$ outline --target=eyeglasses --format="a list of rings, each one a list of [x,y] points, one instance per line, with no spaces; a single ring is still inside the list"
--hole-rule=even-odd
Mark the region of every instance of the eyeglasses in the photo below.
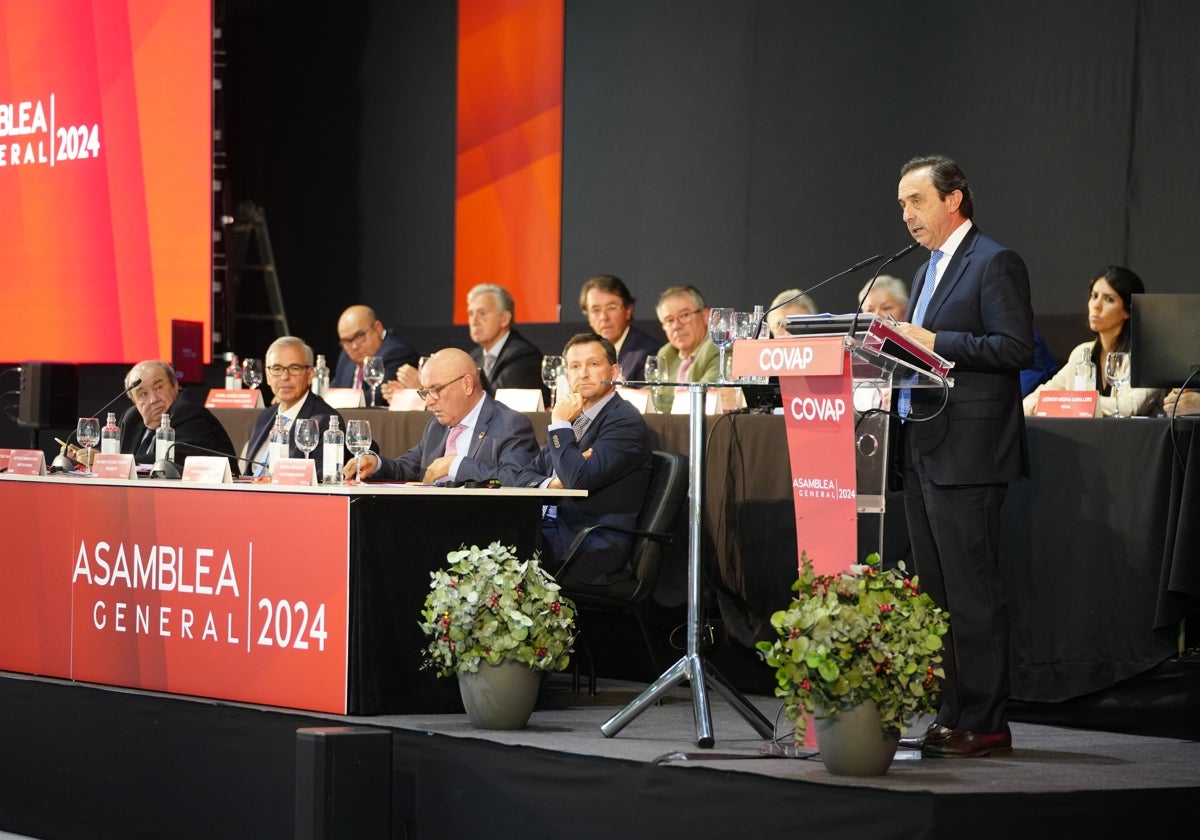
[[[288,366],[278,365],[271,365],[266,368],[267,373],[274,377],[280,377],[286,372],[293,376],[299,376],[313,367],[309,365],[293,364]]]
[[[416,390],[417,395],[423,400],[427,400],[431,397],[439,397],[443,389],[456,382],[464,378],[467,374],[463,374],[458,377],[440,385],[435,386],[431,386],[427,388],[420,388]]]
[[[611,303],[601,306],[599,305],[591,307],[584,312],[591,317],[598,317],[602,315],[612,315],[625,308],[623,305],[616,303]]]
[[[370,332],[374,325],[359,331],[349,338],[339,339],[339,343],[344,347],[351,347],[363,339],[368,332]]]
[[[670,316],[659,321],[664,329],[670,329],[678,325],[683,325],[689,323],[696,314],[700,313],[703,309],[696,309],[683,312],[675,316]]]

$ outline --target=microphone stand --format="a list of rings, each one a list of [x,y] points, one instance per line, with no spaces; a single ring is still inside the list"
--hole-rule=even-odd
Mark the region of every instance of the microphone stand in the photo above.
[[[66,454],[66,450],[71,440],[71,436],[77,433],[77,426],[67,436],[59,454],[53,460],[48,468],[49,473],[69,473],[74,471],[74,463]],[[143,379],[139,378],[121,391],[96,412],[96,416],[101,415],[122,397],[142,383]]]
[[[809,293],[834,280],[870,265],[884,258],[884,254],[879,254],[863,260],[840,272],[827,278],[803,291],[765,310],[762,316],[755,325],[755,329],[750,335],[757,336],[761,333],[761,329],[766,320],[767,315],[776,310],[791,303]]]
[[[877,269],[867,286],[856,308],[846,340],[853,340],[857,331],[858,318],[862,311],[863,302],[872,290],[875,283],[883,268],[910,253],[918,247],[919,243],[914,241],[884,261]]]
[[[268,463],[245,458],[183,441],[172,443],[168,448],[166,457],[156,460],[150,470],[149,477],[173,480],[179,480],[181,476],[178,466],[171,458],[174,454],[175,449],[180,446],[208,454],[220,456],[228,459],[232,458],[236,461],[254,465],[267,467]]]

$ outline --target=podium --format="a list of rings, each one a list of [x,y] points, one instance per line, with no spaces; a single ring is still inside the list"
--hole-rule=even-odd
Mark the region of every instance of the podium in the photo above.
[[[888,410],[892,387],[947,388],[953,384],[948,374],[954,364],[918,346],[874,316],[862,319],[863,334],[810,334],[782,339],[734,341],[732,367],[734,377],[778,376],[784,405],[799,550],[808,553],[818,573],[833,573],[857,562],[857,515],[860,510],[882,514],[886,475]],[[703,514],[705,396],[708,388],[737,387],[739,381],[724,383],[674,383],[618,382],[617,385],[687,387],[690,399],[689,448],[689,513],[687,634],[685,654],[634,700],[600,727],[606,738],[614,735],[673,686],[686,680],[691,684],[697,745],[705,749],[715,744],[707,693],[709,688],[716,690],[765,739],[774,737],[774,725],[700,655],[699,624]],[[873,491],[859,499],[860,479]],[[858,418],[871,420],[860,432]]]

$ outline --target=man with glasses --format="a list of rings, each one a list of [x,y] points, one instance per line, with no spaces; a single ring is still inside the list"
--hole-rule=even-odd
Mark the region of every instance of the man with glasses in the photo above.
[[[432,354],[421,369],[419,395],[432,415],[420,442],[398,458],[388,459],[369,452],[361,459],[361,476],[365,479],[397,481],[419,481],[426,484],[486,482],[497,478],[503,485],[513,485],[517,472],[534,458],[538,448],[532,425],[526,416],[496,401],[481,388],[476,362],[462,349],[448,348]],[[343,468],[348,478],[354,474],[355,465],[352,461]]]
[[[338,416],[341,429],[347,428],[342,415],[311,390],[314,358],[312,348],[299,338],[294,336],[284,336],[276,339],[269,347],[264,358],[267,383],[275,397],[273,404],[256,418],[245,452],[246,474],[261,475],[267,460],[269,435],[277,415],[283,415],[289,440],[288,458],[304,458],[304,454],[295,444],[292,428],[296,419],[316,418],[322,435],[329,425],[329,416]],[[323,475],[323,446],[318,446],[312,454],[317,475]],[[344,454],[349,457],[348,449]]]
[[[599,524],[633,529],[650,482],[652,458],[650,435],[641,413],[605,383],[618,377],[617,353],[610,342],[598,334],[580,333],[566,343],[563,353],[570,393],[559,398],[552,412],[546,444],[518,478],[518,486],[588,490],[586,498],[566,497],[547,510],[543,519],[541,564],[556,573],[574,539],[586,527]],[[568,571],[569,578],[585,584],[603,585],[630,577],[629,554],[633,537],[607,528],[598,528],[590,533]]]
[[[400,367],[407,364],[416,367],[419,359],[416,350],[393,332],[386,329],[372,308],[364,305],[354,305],[346,309],[339,318],[337,325],[339,341],[342,348],[330,383],[330,387],[349,388],[362,388],[361,367],[363,359],[369,356],[381,356],[384,361],[384,383],[394,380]]]
[[[664,381],[689,382],[715,382],[719,375],[719,350],[708,337],[708,321],[709,311],[700,292],[691,285],[672,286],[661,294],[655,311],[668,342],[658,350],[659,364]],[[657,405],[658,411],[670,411],[675,392],[664,388]]]
[[[589,278],[584,284],[580,293],[580,306],[592,331],[610,341],[617,351],[622,379],[643,381],[646,356],[656,354],[660,345],[659,341],[633,324],[635,300],[622,280],[614,275],[602,274]]]
[[[180,469],[187,455],[227,454],[231,460],[231,469],[236,475],[237,467],[235,448],[225,429],[217,418],[188,392],[182,390],[173,367],[162,360],[145,360],[133,366],[125,376],[125,386],[133,405],[121,419],[120,452],[134,455],[136,464],[150,465],[155,462],[155,432],[160,427],[161,417],[167,414],[176,436],[175,448],[170,457]]]

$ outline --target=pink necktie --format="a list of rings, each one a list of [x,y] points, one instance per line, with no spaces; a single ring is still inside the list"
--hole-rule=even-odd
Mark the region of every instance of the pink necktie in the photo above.
[[[695,359],[694,354],[683,359],[680,365],[679,372],[679,382],[687,381],[687,374]]]
[[[456,444],[459,437],[468,427],[461,423],[452,427],[449,433],[446,444],[445,455],[453,456],[457,454]]]

